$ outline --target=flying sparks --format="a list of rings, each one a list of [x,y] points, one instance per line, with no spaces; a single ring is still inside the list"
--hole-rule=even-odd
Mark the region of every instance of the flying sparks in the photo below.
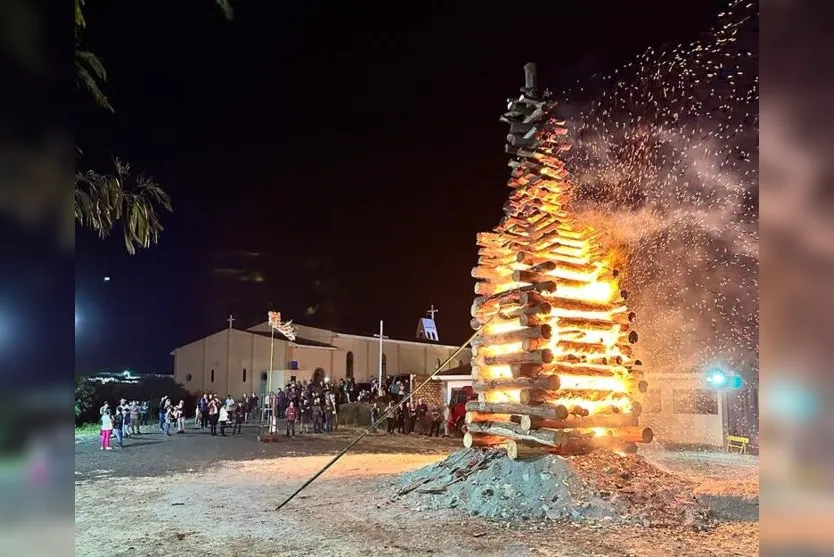
[[[628,259],[624,281],[635,294],[630,304],[641,317],[645,356],[655,369],[686,370],[717,358],[757,368],[758,308],[758,64],[757,51],[758,2],[733,0],[719,16],[715,28],[699,40],[662,49],[652,48],[612,73],[581,82],[561,96],[574,104],[562,105],[560,114],[567,119],[573,147],[564,157],[577,187],[575,206],[578,218],[605,232],[609,239]]]

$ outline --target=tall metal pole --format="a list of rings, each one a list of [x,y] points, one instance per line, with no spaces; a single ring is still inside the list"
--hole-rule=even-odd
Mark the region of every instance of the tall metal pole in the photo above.
[[[383,367],[382,363],[383,353],[383,320],[380,320],[379,341],[379,371],[378,384],[380,389],[382,389],[383,382]]]

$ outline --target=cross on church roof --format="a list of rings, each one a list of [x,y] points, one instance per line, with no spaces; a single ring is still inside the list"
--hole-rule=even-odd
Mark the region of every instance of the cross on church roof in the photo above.
[[[229,323],[229,327],[231,330],[233,322],[235,320],[231,313],[226,321]]]
[[[439,312],[439,309],[435,309],[434,305],[432,303],[431,308],[431,309],[427,311],[433,321],[435,318],[435,313]]]

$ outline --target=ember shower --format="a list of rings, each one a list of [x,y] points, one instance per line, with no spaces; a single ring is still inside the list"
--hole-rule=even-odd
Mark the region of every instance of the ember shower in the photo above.
[[[656,370],[696,370],[715,361],[734,366],[755,382],[758,368],[758,64],[757,53],[758,3],[734,0],[719,17],[715,29],[699,41],[648,51],[610,74],[585,80],[560,96],[570,102],[556,112],[567,121],[572,148],[563,157],[577,187],[574,209],[578,219],[606,232],[607,242],[625,255],[623,283],[633,294],[628,303],[640,317],[641,353]]]

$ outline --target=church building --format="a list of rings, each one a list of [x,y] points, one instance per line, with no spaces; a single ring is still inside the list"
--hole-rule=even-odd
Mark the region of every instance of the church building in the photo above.
[[[292,341],[275,331],[271,368],[270,372],[271,330],[268,321],[245,330],[230,327],[175,349],[171,353],[174,357],[174,379],[192,393],[211,392],[219,394],[265,393],[269,385],[274,390],[293,380],[327,380],[338,383],[342,378],[353,378],[356,383],[368,383],[379,375],[379,335],[365,336],[295,324],[296,338]],[[411,377],[428,375],[456,351],[459,347],[440,344],[434,319],[423,318],[418,323],[417,338],[409,340],[382,337],[382,369],[385,376],[401,376],[406,383]],[[464,366],[470,363],[471,350],[466,347],[446,369]]]

